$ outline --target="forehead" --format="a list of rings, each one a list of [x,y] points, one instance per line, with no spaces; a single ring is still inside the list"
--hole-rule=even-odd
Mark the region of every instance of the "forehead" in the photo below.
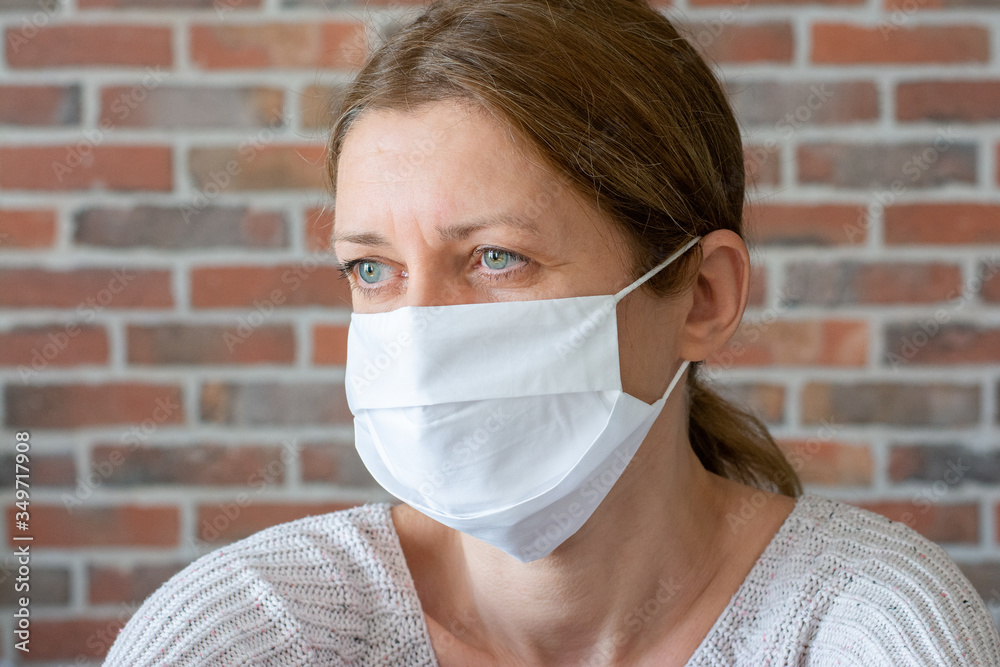
[[[601,236],[607,244],[608,221],[532,150],[507,124],[481,110],[456,102],[439,102],[410,111],[368,110],[359,115],[345,138],[338,163],[335,211],[336,234],[373,231],[411,220],[422,226],[444,227],[463,220],[506,217],[534,221],[542,233],[555,238]]]
[[[523,188],[539,182],[553,179],[554,175],[533,158],[507,125],[492,116],[461,103],[445,101],[423,106],[413,111],[371,110],[363,112],[347,132],[339,158],[337,177],[337,193],[341,194],[341,184],[352,186],[378,186],[399,190],[408,183],[421,182],[420,187],[425,188],[436,179],[447,178],[454,188],[461,189],[474,185],[484,188]]]

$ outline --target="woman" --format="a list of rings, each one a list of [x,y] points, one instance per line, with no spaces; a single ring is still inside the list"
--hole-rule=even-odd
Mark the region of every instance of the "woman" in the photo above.
[[[636,0],[447,0],[434,4],[375,51],[349,90],[331,138],[328,165],[336,197],[335,250],[354,293],[345,380],[360,454],[376,479],[405,503],[372,505],[277,526],[197,560],[151,596],[119,636],[106,664],[451,665],[1000,665],[1000,640],[982,601],[944,551],[899,522],[802,491],[797,477],[761,423],[700,384],[695,368],[732,337],[747,305],[750,261],[741,233],[744,171],[739,130],[719,84],[705,63],[662,16]]]

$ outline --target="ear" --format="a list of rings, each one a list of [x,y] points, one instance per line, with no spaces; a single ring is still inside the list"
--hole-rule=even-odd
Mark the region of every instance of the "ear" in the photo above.
[[[716,230],[704,236],[701,242],[703,260],[693,288],[690,308],[681,329],[679,339],[679,357],[693,361],[701,361],[723,347],[734,334],[740,323],[748,301],[750,272],[750,261],[748,249],[742,238],[732,230]]]

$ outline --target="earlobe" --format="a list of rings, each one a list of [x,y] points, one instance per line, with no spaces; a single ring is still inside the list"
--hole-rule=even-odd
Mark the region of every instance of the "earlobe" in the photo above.
[[[689,297],[690,306],[680,333],[679,352],[682,358],[698,361],[704,360],[725,345],[737,330],[748,302],[749,294],[750,262],[746,244],[740,236],[730,230],[717,230],[706,235],[702,241],[702,262]]]

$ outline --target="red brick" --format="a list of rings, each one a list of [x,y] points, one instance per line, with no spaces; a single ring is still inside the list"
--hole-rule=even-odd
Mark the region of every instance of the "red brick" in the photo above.
[[[87,618],[57,619],[35,618],[31,624],[31,638],[29,659],[33,662],[58,660],[82,664],[85,658],[98,659],[105,657],[119,631],[129,619],[123,615],[106,618],[95,618],[91,613]]]
[[[142,10],[153,9],[215,9],[218,16],[225,17],[227,12],[235,10],[256,8],[260,7],[260,0],[78,0],[78,7],[82,9],[138,9]]]
[[[912,245],[1000,244],[1000,205],[948,202],[937,203],[902,204],[886,207],[884,211],[885,242],[889,244]]]
[[[42,10],[48,12],[53,12],[59,7],[59,3],[52,0],[0,0],[0,11],[9,12],[26,12]]]
[[[214,24],[192,26],[190,35],[192,63],[203,69],[320,68],[356,68],[364,62],[367,46],[364,23],[355,21],[350,22],[248,25],[230,25]]]
[[[195,148],[189,152],[189,162],[191,177],[196,187],[210,194],[216,189],[224,191],[305,189],[322,190],[326,189],[326,177],[324,169],[325,147],[311,144],[295,145],[281,145],[252,141],[248,141],[238,148]]]
[[[199,505],[197,516],[197,529],[198,539],[211,544],[224,544],[238,540],[269,527],[308,516],[319,515],[350,508],[358,503],[289,503],[285,504],[253,502],[248,496],[237,496],[234,500],[215,505]]]
[[[1000,264],[985,262],[977,266],[977,279],[980,283],[979,295],[986,302],[1000,303]]]
[[[70,574],[68,570],[63,568],[49,568],[43,567],[31,563],[30,583],[31,605],[54,605],[67,606],[70,601]],[[14,558],[8,558],[7,562],[0,567],[0,581],[10,582],[0,588],[0,605],[7,607],[19,606],[19,598],[23,596],[23,592],[15,590],[13,583],[18,575],[18,564]],[[12,463],[8,469],[13,469]]]
[[[172,576],[184,566],[176,563],[163,565],[139,565],[127,568],[93,566],[89,567],[89,600],[91,604],[107,604],[122,603],[134,605],[140,604]]]
[[[53,270],[26,268],[0,270],[0,307],[27,307],[74,308],[89,320],[101,309],[169,308],[173,305],[169,271],[151,270],[138,270],[126,266],[120,269],[86,268],[67,270]]]
[[[45,505],[32,502],[31,507],[31,527],[34,543],[39,549],[69,547],[77,548],[119,546],[154,547],[172,547],[178,545],[180,519],[177,507],[135,506],[112,506],[98,507],[89,502],[84,505]],[[7,514],[10,536],[19,534],[13,527],[14,514],[18,508],[8,507]],[[8,545],[18,544],[8,537]]]
[[[996,9],[996,0],[884,0],[884,7],[887,11],[894,10],[889,25],[896,25],[899,19],[893,20],[898,15],[895,10],[902,11],[902,20],[908,20],[910,16],[915,10],[963,8],[969,8]]]
[[[301,459],[302,481],[307,482],[319,482],[346,486],[372,488],[380,488],[368,471],[353,445],[337,442],[307,444],[301,451]]]
[[[202,384],[200,400],[200,414],[202,422],[249,426],[261,425],[278,426],[331,425],[352,423],[353,418],[347,406],[344,383],[306,382],[293,383],[263,382],[229,383],[214,382]]]
[[[330,128],[338,113],[343,95],[346,90],[346,86],[324,86],[314,85],[306,88],[300,96],[300,104],[302,111],[300,118],[301,126],[306,129],[326,131]]]
[[[73,366],[85,364],[107,364],[109,347],[106,331],[102,326],[89,326],[68,322],[64,325],[36,326],[22,326],[0,332],[0,366],[26,366],[25,373],[33,375],[50,366]]]
[[[173,385],[159,385],[119,382],[98,384],[57,384],[30,386],[8,385],[5,394],[6,425],[11,428],[50,428],[54,429],[119,424],[148,424],[155,429],[156,425],[185,423],[181,387]]]
[[[885,363],[894,369],[907,364],[953,365],[962,364],[1000,364],[1000,329],[963,323],[951,323],[941,324],[931,315],[924,320],[916,323],[890,325],[885,332]]]
[[[0,210],[0,248],[6,249],[15,248],[43,248],[50,247],[54,244],[56,231],[56,216],[55,211],[47,210]]]
[[[989,31],[986,27],[967,25],[896,27],[817,23],[813,25],[812,36],[813,43],[811,60],[820,64],[919,64],[987,62],[990,56]]]
[[[175,208],[147,206],[139,206],[134,208],[97,208],[85,209],[76,214],[74,241],[79,245],[119,248],[145,247],[162,249],[243,248],[286,248],[288,244],[287,223],[280,212],[252,210],[238,207]]]
[[[763,186],[775,186],[779,185],[781,177],[780,161],[781,157],[779,145],[752,145],[744,147],[745,170],[748,188]]]
[[[148,67],[173,65],[171,29],[167,27],[136,25],[63,24],[56,26],[42,26],[30,39],[26,38],[22,28],[9,27],[6,32],[6,53],[8,66],[14,68],[43,68],[93,66]]]
[[[1000,143],[998,143],[996,147],[996,164],[1000,164]],[[998,170],[997,177],[997,183],[1000,184],[1000,170]]]
[[[961,570],[985,602],[988,609],[995,609],[1000,603],[1000,563],[987,561],[971,563],[957,562]]]
[[[957,543],[976,544],[979,539],[979,506],[971,503],[953,504],[929,503],[923,500],[911,501],[886,500],[884,501],[848,501],[855,505],[882,515],[894,521],[902,522],[932,541],[939,543]]]
[[[955,486],[968,482],[979,482],[989,484],[997,484],[1000,480],[1000,451],[979,451],[960,445],[910,445],[908,446],[893,446],[890,451],[888,474],[890,481],[897,482],[914,481],[943,482],[949,486]]]
[[[809,245],[820,246],[861,244],[866,240],[868,223],[866,206],[831,204],[774,204],[760,203],[745,206],[745,226],[744,231],[752,245],[791,246]]]
[[[849,383],[827,384],[812,382],[804,387],[802,395],[802,419],[804,423],[813,424],[828,422],[858,424],[883,424],[903,426],[959,427],[975,425],[979,418],[980,393],[978,386],[940,383],[914,384],[890,383]]]
[[[753,79],[747,82],[738,79],[727,83],[726,87],[738,119],[744,125],[773,127],[785,133],[795,130],[802,126],[851,123],[877,120],[879,112],[878,91],[873,81],[831,81],[807,82]]]
[[[700,50],[707,59],[714,63],[761,63],[765,62],[790,63],[794,52],[794,38],[791,24],[787,22],[762,23],[724,22],[717,19],[700,24],[694,23],[682,28],[688,40]]]
[[[254,308],[264,314],[271,308],[313,306],[349,307],[351,303],[350,290],[333,266],[319,264],[313,259],[296,265],[260,266],[206,267],[191,269],[191,305],[196,308]]]
[[[1000,120],[1000,81],[954,81],[932,80],[899,83],[896,88],[896,116],[898,120],[905,121],[978,122],[987,122]]]
[[[308,208],[304,213],[306,224],[305,237],[307,250],[311,252],[333,252],[332,242],[333,224],[333,214],[332,207],[324,208]]]
[[[34,454],[30,454],[30,484],[34,487],[44,486],[67,487],[76,486],[76,468],[74,456],[70,454]],[[15,470],[15,456],[12,452],[1,459],[5,470]],[[13,475],[9,475],[6,479],[0,480],[0,486],[11,488],[15,486]]]
[[[881,144],[820,143],[799,145],[797,154],[799,182],[806,184],[823,184],[845,188],[872,189],[880,186],[889,190],[891,194],[917,188],[924,188],[954,183],[974,185],[976,181],[977,148],[975,144],[954,142],[942,136],[926,143]]]
[[[141,85],[105,87],[101,91],[101,122],[117,127],[168,128],[240,128],[277,127],[283,124],[284,94],[280,88],[253,87],[235,88],[215,86],[162,86],[150,89]]]
[[[7,190],[107,190],[130,191],[138,190],[169,191],[172,187],[172,159],[171,148],[167,146],[130,146],[96,145],[86,140],[77,145],[57,146],[25,146],[0,148],[0,188]]]
[[[334,324],[326,325],[319,324],[313,327],[313,363],[320,365],[346,365],[347,326]]]
[[[853,304],[892,304],[933,303],[950,299],[960,293],[962,282],[961,267],[954,264],[923,262],[885,262],[875,263],[845,262],[830,264],[811,261],[791,263],[786,268],[786,278],[783,291],[791,303],[830,306]]]
[[[279,484],[285,481],[286,456],[279,447],[244,443],[233,446],[200,442],[190,446],[138,446],[115,444],[97,444],[92,451],[93,473],[112,486],[146,487],[160,484],[210,486],[258,486],[262,483]]]
[[[713,385],[713,389],[724,398],[748,409],[767,424],[779,424],[784,420],[785,412],[785,388],[779,384],[727,382],[723,384]]]
[[[76,85],[68,86],[39,86],[2,85],[0,89],[0,125],[43,126],[55,126],[74,125],[80,123],[80,87]]]
[[[816,437],[809,439],[787,439],[777,441],[780,447],[804,484],[811,484],[827,486],[870,486],[872,482],[873,461],[869,445],[829,441]]]
[[[179,364],[196,365],[219,364],[289,364],[295,361],[295,334],[291,325],[261,325],[266,318],[262,313],[251,313],[238,324],[229,326],[205,325],[163,324],[149,326],[131,325],[127,327],[128,364]]]
[[[714,370],[733,367],[816,366],[864,367],[867,359],[867,323],[863,321],[839,320],[813,321],[778,320],[763,323],[745,320],[726,346],[706,360],[706,365]]]

